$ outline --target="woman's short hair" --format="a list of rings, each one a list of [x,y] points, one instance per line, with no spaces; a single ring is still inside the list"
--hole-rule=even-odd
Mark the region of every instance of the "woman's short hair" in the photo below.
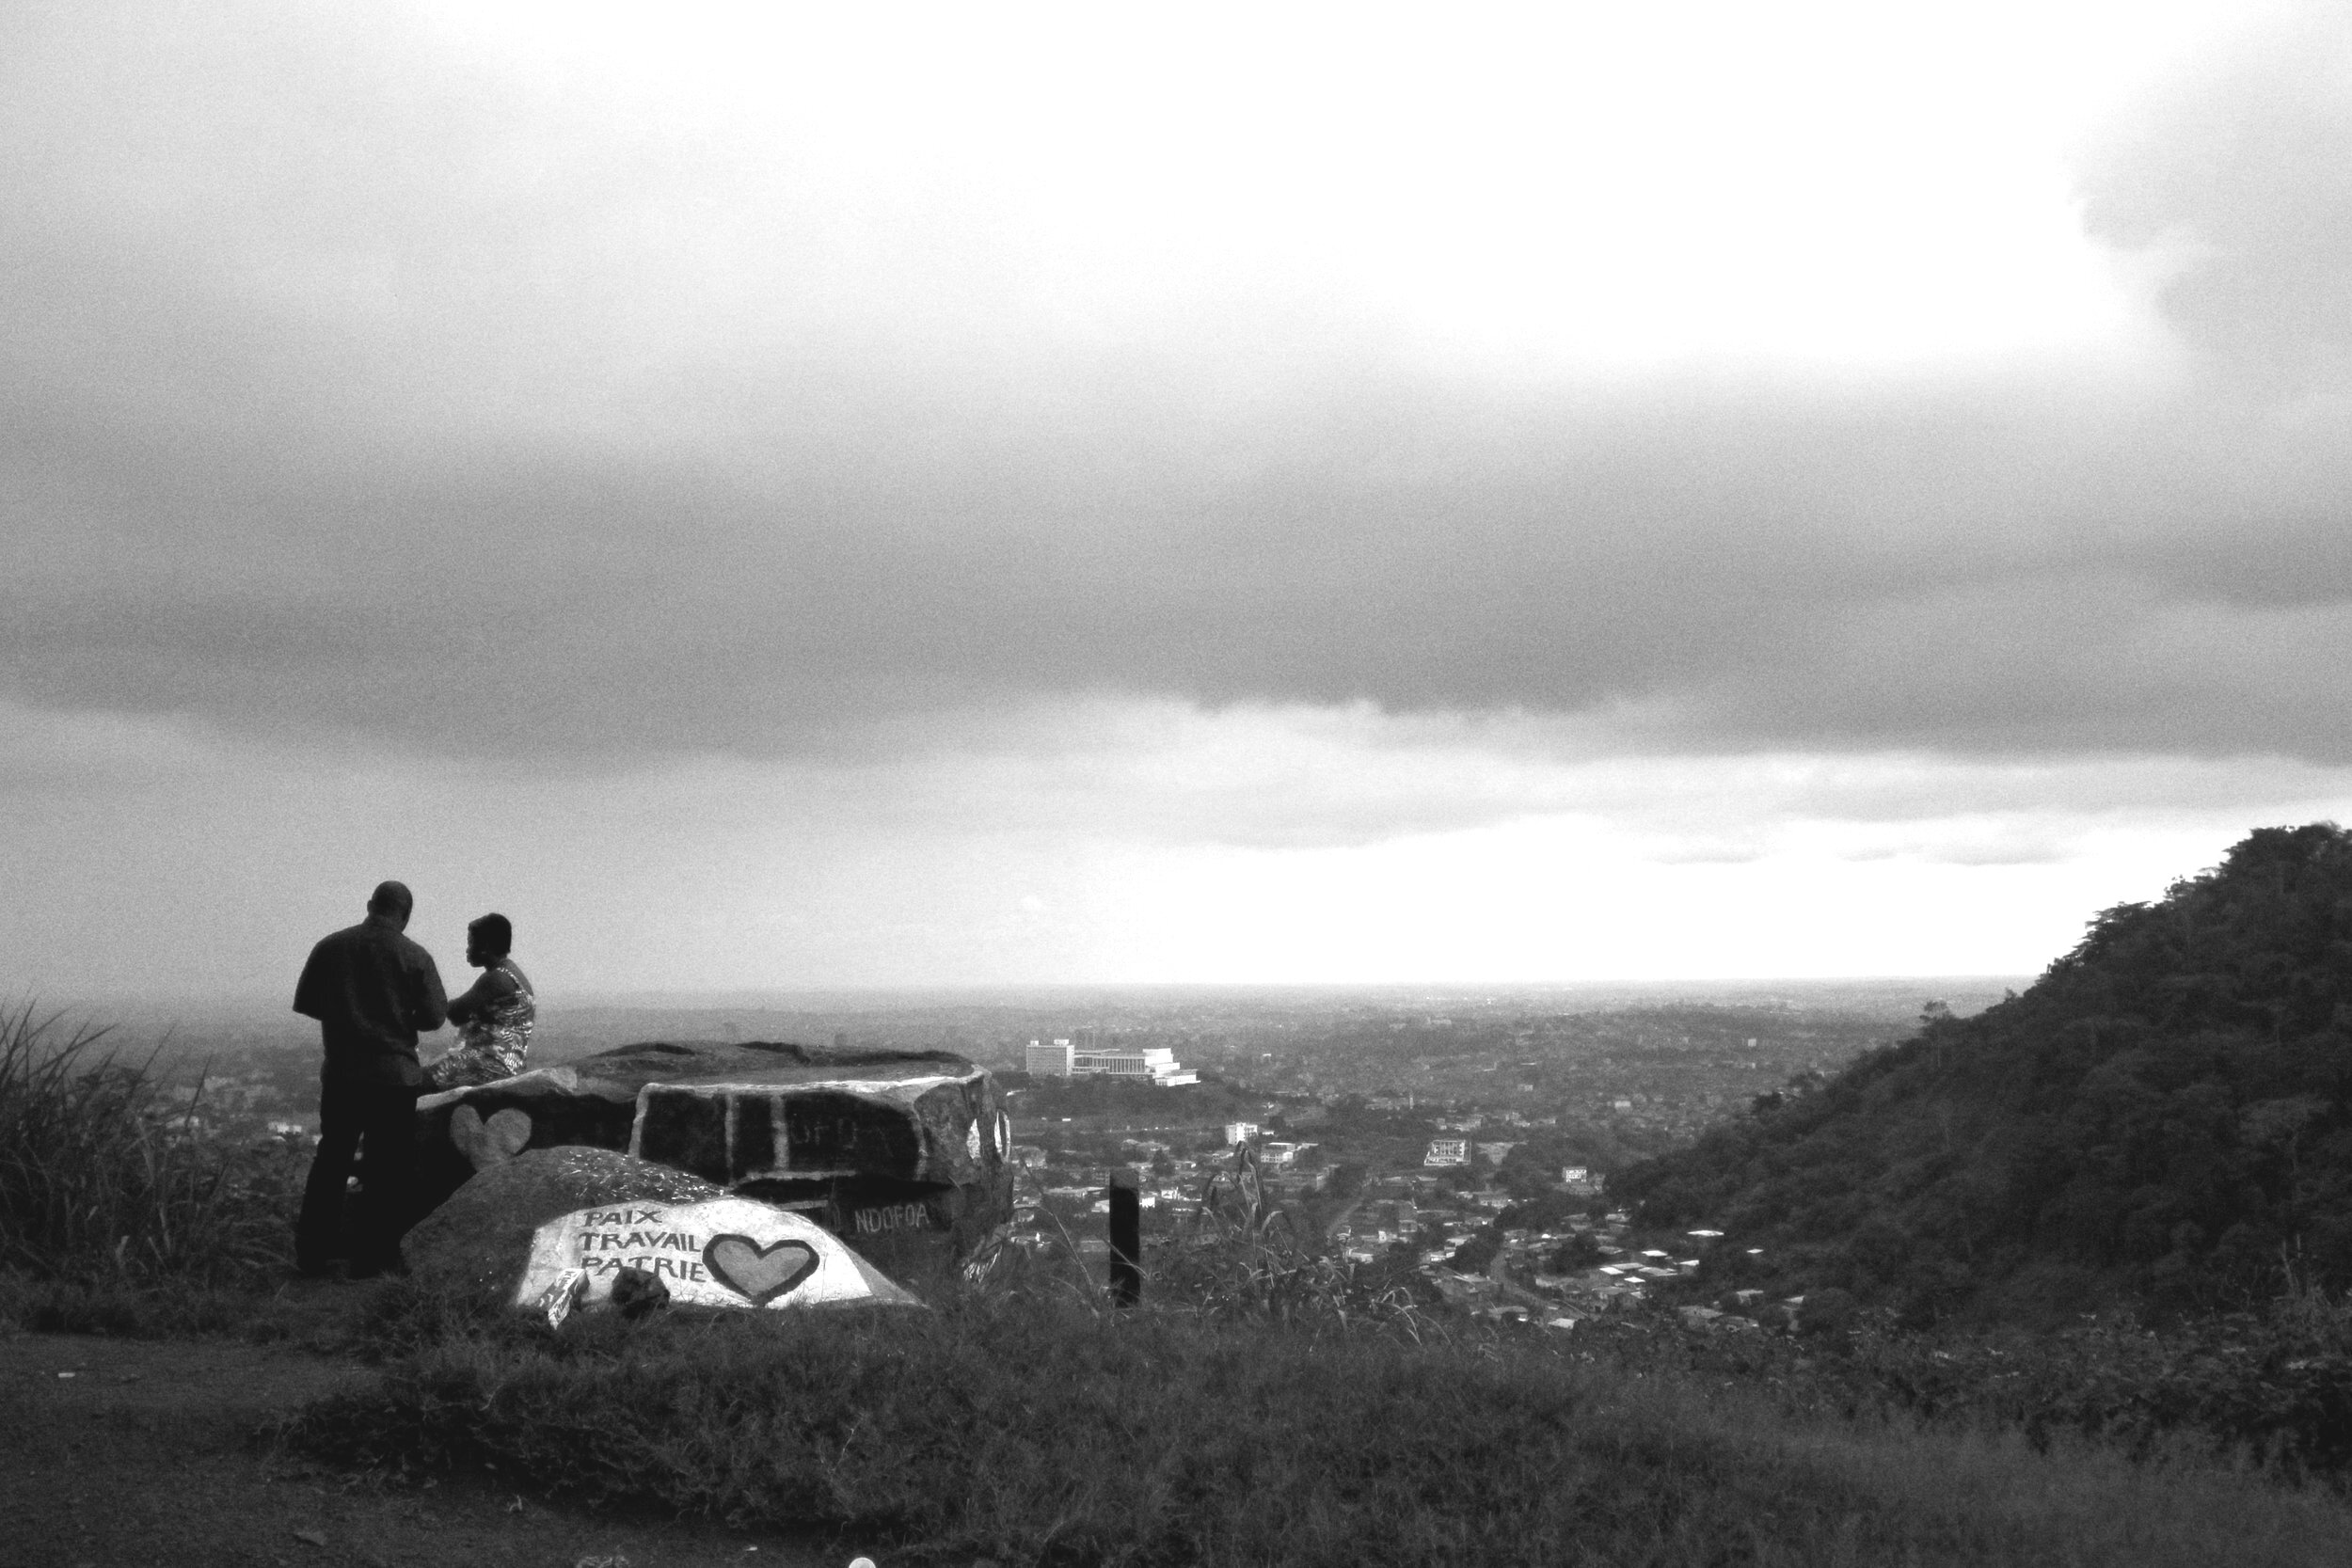
[[[513,934],[511,923],[504,914],[493,912],[483,916],[470,923],[468,928],[470,933],[478,934],[485,948],[499,956],[504,956],[512,951]]]

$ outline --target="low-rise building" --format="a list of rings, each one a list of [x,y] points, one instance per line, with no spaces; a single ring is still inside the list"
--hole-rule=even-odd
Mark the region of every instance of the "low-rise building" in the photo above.
[[[1025,1057],[1027,1071],[1037,1077],[1106,1076],[1138,1080],[1167,1087],[1199,1083],[1198,1072],[1184,1069],[1175,1059],[1171,1049],[1104,1047],[1094,1044],[1090,1031],[1081,1032],[1089,1037],[1081,1043],[1067,1037],[1030,1040]]]
[[[1144,1081],[1158,1086],[1178,1086],[1199,1083],[1198,1071],[1183,1069],[1170,1048],[1109,1048],[1095,1050],[1073,1050],[1070,1069],[1071,1075],[1093,1075]]]

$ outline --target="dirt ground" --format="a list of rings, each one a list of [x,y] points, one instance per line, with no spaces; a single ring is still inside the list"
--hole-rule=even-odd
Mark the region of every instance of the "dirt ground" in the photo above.
[[[281,1564],[293,1568],[400,1568],[478,1564],[500,1568],[840,1568],[853,1554],[690,1523],[598,1516],[468,1483],[398,1490],[358,1481],[270,1448],[255,1434],[272,1419],[369,1372],[296,1348],[220,1341],[141,1341],[75,1336],[24,1335],[0,1340],[0,1560],[17,1568],[205,1568]]]

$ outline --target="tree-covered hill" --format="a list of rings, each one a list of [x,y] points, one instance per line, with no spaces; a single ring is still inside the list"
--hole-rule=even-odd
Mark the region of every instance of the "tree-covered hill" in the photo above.
[[[1712,1275],[1798,1290],[1839,1286],[1923,1322],[1960,1310],[2071,1310],[2121,1299],[2187,1310],[2230,1307],[2280,1290],[2289,1274],[2340,1291],[2352,1283],[2352,836],[2333,824],[2258,830],[2232,849],[2220,867],[2174,884],[2160,902],[2112,908],[2027,990],[1966,1020],[1931,1010],[1912,1039],[1873,1052],[1812,1092],[1771,1097],[1687,1148],[1621,1172],[1609,1190],[1650,1224],[1724,1228]]]

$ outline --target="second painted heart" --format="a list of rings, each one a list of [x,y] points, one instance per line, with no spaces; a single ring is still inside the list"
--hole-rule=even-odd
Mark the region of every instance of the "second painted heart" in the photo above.
[[[451,1141],[478,1171],[510,1160],[527,1146],[533,1128],[528,1113],[511,1107],[495,1112],[485,1121],[470,1104],[461,1104],[453,1111],[449,1126]]]

